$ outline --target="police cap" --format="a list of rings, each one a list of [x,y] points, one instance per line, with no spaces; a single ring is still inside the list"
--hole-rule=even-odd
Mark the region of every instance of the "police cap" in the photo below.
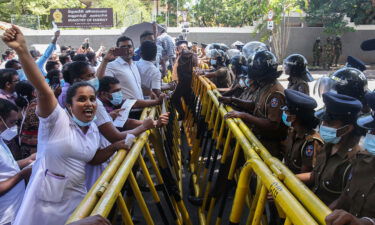
[[[332,92],[327,92],[323,94],[323,101],[325,104],[324,114],[323,112],[321,115],[323,117],[318,119],[329,120],[335,120],[335,119],[339,120],[343,119],[347,120],[349,118],[355,118],[362,108],[362,103],[358,100],[352,97],[345,95],[339,94]]]
[[[357,69],[363,72],[364,70],[365,72],[366,68],[365,63],[358,59],[352,56],[348,56],[347,58],[347,62],[346,66],[348,67],[352,67]]]
[[[284,91],[286,100],[286,107],[283,107],[283,110],[287,110],[293,114],[300,114],[304,112],[313,111],[317,106],[317,102],[311,97],[310,96],[298,91],[289,89],[285,89]]]
[[[357,125],[365,129],[367,129],[371,130],[375,129],[375,92],[369,92],[365,94],[365,99],[367,103],[367,104],[372,110],[372,112],[362,116],[358,118],[357,123]]]

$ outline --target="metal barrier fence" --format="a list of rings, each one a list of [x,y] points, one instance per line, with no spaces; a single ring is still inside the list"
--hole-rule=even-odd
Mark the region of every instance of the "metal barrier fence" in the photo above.
[[[176,117],[175,111],[170,104],[166,101],[166,107],[170,113],[170,119],[169,123],[166,127],[159,129],[153,129],[145,132],[138,137],[130,150],[119,150],[80,204],[76,209],[67,222],[68,224],[88,216],[100,214],[104,217],[114,214],[120,213],[124,223],[128,225],[133,223],[130,211],[132,204],[131,197],[127,194],[131,192],[138,204],[146,224],[150,225],[154,224],[155,219],[161,219],[164,224],[170,224],[172,218],[174,224],[192,224],[188,213],[182,200],[182,159],[179,144],[180,137],[179,126]],[[158,215],[151,215],[143,194],[140,189],[136,178],[138,172],[141,172],[154,201]],[[148,117],[153,118],[160,114],[161,108],[159,107],[145,109],[142,114],[141,119]],[[143,154],[149,160],[156,182],[151,178],[150,171],[145,162]],[[162,193],[164,198],[159,195],[158,191]]]
[[[198,210],[200,224],[212,224],[215,216],[215,225],[222,224],[224,211],[226,207],[228,196],[232,188],[236,188],[235,196],[228,224],[239,224],[245,207],[248,209],[246,224],[269,224],[268,218],[264,212],[266,203],[278,211],[272,215],[285,219],[284,224],[325,224],[324,218],[332,211],[323,203],[279,160],[271,155],[253,134],[249,128],[239,119],[224,119],[225,114],[232,109],[219,103],[218,98],[220,94],[213,83],[205,77],[194,75],[193,82],[194,102],[185,104],[187,113],[184,126],[188,141],[191,147],[189,167],[191,174],[191,187],[194,191],[196,203],[201,205]],[[267,200],[268,193],[272,194],[272,200]]]

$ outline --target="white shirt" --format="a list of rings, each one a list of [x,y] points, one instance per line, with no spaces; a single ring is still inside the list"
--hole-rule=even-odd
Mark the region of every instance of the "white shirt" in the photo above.
[[[97,127],[95,123],[91,124],[86,133],[83,133],[81,129],[72,120],[69,114],[58,105],[57,105],[53,112],[46,118],[39,117],[38,148],[36,160],[33,166],[32,175],[26,190],[24,198],[13,225],[63,225],[87,193],[85,182],[85,167],[88,162],[92,160],[100,146],[100,135]]]
[[[120,82],[121,88],[123,95],[124,99],[144,99],[142,90],[141,85],[141,80],[139,72],[135,63],[129,64],[120,57],[112,62],[110,62],[107,66],[105,73],[106,76],[111,76],[117,78]]]
[[[140,74],[142,87],[143,86],[149,89],[161,89],[161,74],[158,68],[157,69],[153,63],[153,62],[140,59],[136,64]]]
[[[94,121],[97,126],[98,127],[99,127],[104,124],[108,122],[110,122],[112,123],[113,121],[111,117],[107,111],[106,110],[102,102],[97,97],[96,99],[97,105],[96,116],[96,120]]]
[[[18,183],[10,190],[5,194],[0,197],[0,225],[9,223],[13,221],[22,202],[25,190],[25,184],[24,180],[22,180]],[[19,168],[18,164],[13,157],[8,147],[0,137],[0,182],[7,180],[15,175],[20,172],[20,168]]]

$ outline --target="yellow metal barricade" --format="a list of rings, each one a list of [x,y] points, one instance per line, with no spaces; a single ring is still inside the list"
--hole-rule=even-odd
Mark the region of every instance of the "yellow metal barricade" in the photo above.
[[[272,193],[274,202],[281,218],[285,218],[285,224],[325,224],[324,219],[330,212],[327,206],[322,203],[282,162],[272,156],[256,138],[248,127],[239,119],[224,119],[225,114],[232,109],[223,105],[218,102],[219,93],[214,84],[204,77],[195,75],[193,79],[193,90],[195,97],[193,109],[187,112],[186,120],[184,122],[186,135],[191,148],[189,168],[191,173],[191,184],[196,198],[196,203],[200,206],[198,210],[200,224],[211,224],[214,219],[216,224],[221,224],[224,211],[227,203],[226,198],[231,189],[235,187],[237,182],[236,196],[233,204],[230,223],[238,224],[240,217],[245,202],[249,209],[247,224],[267,224],[267,219],[263,217],[263,212],[267,193]],[[256,185],[256,190],[249,189],[250,171],[253,177],[251,184]],[[213,182],[216,175],[216,183]],[[216,165],[219,160],[219,166]]]
[[[182,161],[181,152],[179,148],[179,132],[174,132],[179,130],[176,114],[172,106],[167,103],[166,104],[170,111],[170,121],[166,128],[154,129],[142,133],[136,140],[129,151],[119,150],[80,204],[76,209],[67,222],[68,224],[88,216],[100,214],[105,217],[115,212],[114,218],[117,212],[121,214],[122,219],[125,224],[133,224],[130,211],[133,206],[124,195],[124,190],[130,191],[137,202],[146,224],[151,225],[156,220],[161,220],[165,224],[192,224],[188,213],[182,200]],[[141,172],[157,210],[158,215],[151,215],[149,208],[146,204],[145,199],[145,194],[142,193],[137,181],[137,172]],[[161,111],[160,107],[149,108],[144,110],[141,117],[143,119],[147,117],[153,118]],[[147,166],[145,161],[143,155],[149,160],[151,171]],[[160,197],[158,191],[162,192],[164,198]],[[150,171],[155,175],[153,180]],[[161,205],[162,199],[166,202]],[[162,208],[166,205],[168,209]]]

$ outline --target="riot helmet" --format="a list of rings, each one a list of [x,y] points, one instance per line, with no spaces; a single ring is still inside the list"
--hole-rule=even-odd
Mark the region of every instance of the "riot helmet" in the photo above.
[[[299,77],[304,80],[304,81],[309,82],[313,81],[313,78],[307,68],[307,64],[308,64],[306,59],[303,55],[297,54],[294,54],[290,55],[284,60],[283,65],[285,73],[292,77]]]
[[[333,87],[337,92],[337,93],[347,95],[358,99],[361,100],[363,99],[365,94],[368,90],[367,84],[368,86],[368,84],[366,76],[359,70],[354,68],[349,67],[345,67],[343,68],[338,70],[331,75],[331,79],[335,81]]]
[[[246,60],[244,56],[239,55],[237,56],[233,56],[235,57],[231,58],[230,63],[233,71],[236,75],[239,74],[246,73],[247,71],[247,64]]]
[[[249,61],[251,61],[248,66],[248,75],[249,79],[256,81],[259,81],[267,79],[275,79],[281,75],[281,71],[277,71],[278,65],[277,58],[272,52],[265,50],[261,51],[257,51],[254,55]]]
[[[242,49],[243,54],[248,61],[249,64],[251,59],[257,51],[267,50],[267,51],[269,50],[266,44],[265,44],[261,42],[256,41],[252,41],[245,44]]]

